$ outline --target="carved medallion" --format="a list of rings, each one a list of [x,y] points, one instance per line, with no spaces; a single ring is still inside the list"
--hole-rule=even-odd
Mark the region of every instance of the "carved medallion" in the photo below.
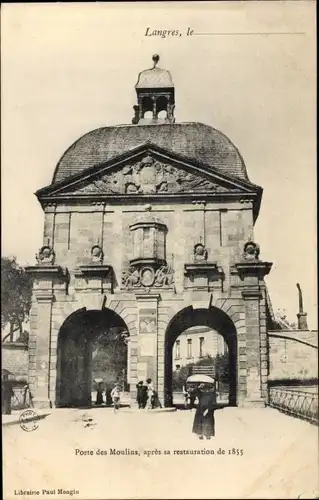
[[[140,274],[140,280],[142,285],[146,287],[149,287],[153,285],[154,283],[155,277],[155,273],[152,267],[145,267],[141,269]]]

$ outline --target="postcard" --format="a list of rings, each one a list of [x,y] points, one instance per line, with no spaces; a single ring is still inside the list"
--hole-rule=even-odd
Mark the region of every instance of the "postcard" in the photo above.
[[[6,3],[2,5],[1,89],[2,101],[2,246],[1,273],[3,493],[4,500],[222,499],[318,498],[318,345],[316,267],[316,47],[315,2],[219,1],[215,2],[53,3]]]

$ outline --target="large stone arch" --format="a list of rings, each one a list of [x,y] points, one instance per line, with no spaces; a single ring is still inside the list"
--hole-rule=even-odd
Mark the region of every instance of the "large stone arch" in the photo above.
[[[238,400],[238,336],[236,326],[230,315],[228,315],[220,308],[213,306],[206,308],[202,307],[198,308],[191,306],[187,306],[182,309],[173,316],[167,326],[165,334],[164,347],[164,400],[166,406],[172,406],[172,387],[171,383],[172,375],[172,348],[175,341],[181,333],[189,328],[196,326],[208,326],[223,336],[228,346],[229,354],[230,383],[229,404],[235,406]],[[238,323],[241,319],[237,317]]]
[[[57,407],[66,406],[82,406],[91,404],[91,381],[92,340],[98,335],[105,332],[110,328],[117,328],[131,334],[128,326],[122,317],[116,312],[109,308],[98,309],[86,309],[85,307],[72,312],[64,321],[59,331],[57,342],[56,380],[55,395],[55,403]]]

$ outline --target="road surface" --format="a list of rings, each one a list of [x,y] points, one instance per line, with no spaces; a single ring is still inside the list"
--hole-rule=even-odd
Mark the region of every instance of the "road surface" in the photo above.
[[[166,413],[155,413],[151,411],[122,409],[116,414],[111,408],[94,408],[89,410],[69,409],[54,410],[50,416],[40,421],[37,429],[29,432],[24,431],[17,425],[3,428],[4,490],[4,500],[42,498],[51,499],[76,498],[80,499],[159,498],[247,498],[251,499],[274,498],[315,498],[318,491],[318,454],[317,445],[318,429],[310,424],[284,415],[271,408],[259,409],[224,408],[216,413],[216,437],[210,440],[201,441],[191,431],[194,412],[189,410]],[[22,496],[19,492],[30,489],[40,494]]]

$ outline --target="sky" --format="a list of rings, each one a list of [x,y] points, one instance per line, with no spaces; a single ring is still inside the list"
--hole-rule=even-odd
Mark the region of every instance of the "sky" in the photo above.
[[[317,329],[316,148],[315,2],[276,2],[251,2],[103,3],[2,4],[1,28],[2,166],[2,256],[15,255],[21,264],[34,264],[36,253],[42,244],[43,212],[34,194],[35,190],[50,184],[55,166],[66,149],[83,134],[98,127],[130,123],[133,116],[133,106],[136,102],[134,86],[139,72],[152,66],[152,54],[160,54],[159,66],[171,71],[175,87],[176,102],[175,115],[178,122],[196,121],[208,124],[225,133],[238,148],[244,158],[250,180],[264,189],[260,214],[255,226],[255,240],[260,246],[262,259],[274,263],[267,282],[274,310],[284,310],[290,321],[295,322],[298,309],[297,281],[301,285],[310,328]],[[149,33],[155,30],[179,30],[180,36],[145,36],[148,27]],[[188,27],[196,34],[186,36]]]

